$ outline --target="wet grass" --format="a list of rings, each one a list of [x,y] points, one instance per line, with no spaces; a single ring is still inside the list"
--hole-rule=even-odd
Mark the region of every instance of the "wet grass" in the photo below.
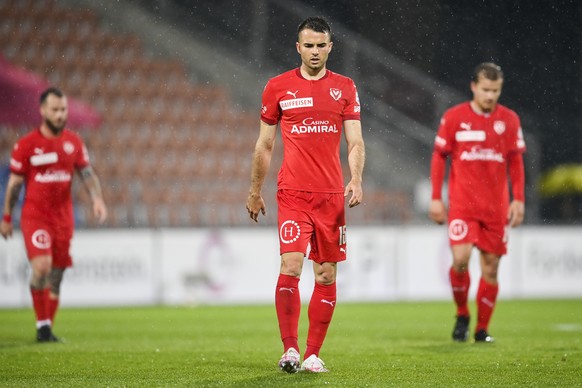
[[[363,304],[339,304],[321,355],[331,372],[324,374],[286,374],[277,370],[277,362],[282,352],[273,306],[165,307],[62,309],[57,319],[55,333],[65,339],[65,343],[37,344],[34,340],[33,314],[30,309],[0,309],[0,386],[81,386],[85,387],[206,386],[351,386],[355,387],[482,386],[574,387],[582,384],[582,300],[502,300],[498,305],[490,330],[497,340],[495,344],[453,343],[450,339],[454,313],[451,302],[422,302]],[[306,306],[301,316],[300,343],[304,347],[306,331]]]

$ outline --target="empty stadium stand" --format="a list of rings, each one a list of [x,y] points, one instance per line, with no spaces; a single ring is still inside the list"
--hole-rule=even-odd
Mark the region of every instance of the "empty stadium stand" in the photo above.
[[[247,112],[232,100],[232,91],[223,85],[193,82],[185,64],[172,57],[153,57],[143,50],[141,39],[134,35],[103,28],[98,15],[89,9],[66,8],[52,1],[4,0],[0,2],[0,54],[14,64],[43,77],[69,95],[93,106],[102,116],[102,126],[96,130],[77,128],[87,143],[94,166],[101,178],[106,201],[110,209],[110,217],[105,226],[141,228],[208,226],[248,226],[250,221],[245,207],[253,148],[258,132],[258,112]],[[377,224],[409,222],[413,218],[409,194],[370,184],[365,187],[366,199],[360,212],[350,212],[350,222],[354,224]],[[276,174],[282,155],[277,147],[264,193],[269,209],[264,225],[276,225],[275,196]],[[78,227],[98,227],[90,214],[88,197],[77,180],[74,185],[76,219]],[[11,148],[17,136],[31,129],[0,126],[0,164],[7,165]]]

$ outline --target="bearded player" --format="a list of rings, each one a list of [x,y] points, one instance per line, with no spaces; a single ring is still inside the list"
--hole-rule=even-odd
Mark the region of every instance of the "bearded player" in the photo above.
[[[246,206],[251,218],[256,222],[260,213],[265,214],[266,210],[261,191],[270,163],[278,124],[283,139],[284,157],[278,176],[278,220],[281,266],[275,292],[275,303],[284,353],[279,362],[280,369],[289,373],[301,370],[312,372],[328,372],[319,356],[336,304],[336,283],[337,263],[346,260],[345,197],[352,193],[347,202],[350,208],[362,202],[362,174],[365,158],[365,151],[360,122],[360,106],[355,85],[351,79],[326,69],[326,62],[333,45],[330,26],[323,18],[311,17],[299,24],[296,48],[301,58],[301,66],[269,80],[263,92],[259,139],[256,144],[252,166],[251,183]],[[313,263],[315,285],[308,309],[309,325],[304,359],[301,364],[298,341],[298,326],[301,304],[298,284],[309,245],[309,258]],[[342,131],[346,138],[351,179],[344,188],[340,157],[340,146]]]
[[[500,67],[493,63],[482,63],[475,68],[471,84],[472,100],[458,105],[445,112],[436,136],[431,166],[432,198],[429,208],[429,217],[438,224],[448,223],[448,232],[453,259],[449,274],[454,301],[457,309],[456,320],[452,336],[454,341],[467,341],[469,332],[470,314],[467,301],[470,283],[469,262],[473,247],[477,247],[480,253],[481,276],[476,297],[477,315],[474,337],[476,342],[494,342],[494,338],[488,333],[488,326],[495,306],[498,293],[498,270],[501,257],[507,252],[508,228],[520,225],[524,218],[524,168],[522,154],[526,151],[519,116],[511,110],[497,103],[501,93],[503,82],[503,73]],[[441,190],[445,174],[445,165],[447,156],[451,160],[449,176],[449,214],[441,198]],[[510,201],[508,180],[511,181],[512,201]]]
[[[73,232],[73,210],[71,194],[73,172],[77,171],[91,196],[94,216],[102,223],[106,220],[107,212],[98,179],[90,165],[87,150],[80,137],[66,128],[67,114],[67,97],[58,88],[49,88],[40,95],[40,111],[42,118],[42,125],[19,139],[14,147],[10,163],[10,174],[6,191],[3,217],[0,227],[0,232],[4,238],[11,237],[13,230],[11,215],[23,185],[26,187],[20,225],[32,271],[30,282],[30,288],[34,310],[36,315],[37,342],[55,342],[59,340],[51,331],[59,303],[60,287],[65,270],[73,264],[69,251]]]

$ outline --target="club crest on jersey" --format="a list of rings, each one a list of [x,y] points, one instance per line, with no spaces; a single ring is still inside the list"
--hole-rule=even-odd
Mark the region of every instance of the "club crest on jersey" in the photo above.
[[[68,141],[67,141],[63,143],[63,148],[66,154],[67,153],[69,155],[73,153],[75,150],[75,148],[74,144]]]
[[[338,89],[332,88],[330,88],[330,95],[333,99],[337,101],[341,98],[342,94],[342,91]]]
[[[506,128],[505,122],[503,121],[495,121],[493,125],[493,127],[496,133],[499,135],[503,134]]]

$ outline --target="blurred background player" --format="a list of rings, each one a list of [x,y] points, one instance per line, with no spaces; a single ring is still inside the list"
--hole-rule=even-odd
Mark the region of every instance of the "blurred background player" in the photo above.
[[[476,297],[477,311],[477,320],[474,337],[476,342],[494,342],[493,337],[488,334],[488,327],[496,302],[498,291],[498,268],[501,257],[507,252],[508,226],[515,227],[522,223],[524,216],[524,170],[522,154],[526,150],[519,118],[515,112],[497,103],[503,86],[503,73],[500,67],[493,63],[482,63],[475,68],[471,84],[473,100],[452,107],[443,114],[435,141],[431,166],[432,198],[429,208],[429,217],[439,225],[448,220],[448,232],[453,259],[449,274],[453,295],[457,308],[456,322],[452,336],[455,341],[466,341],[468,337],[470,316],[467,302],[470,283],[469,262],[473,246],[480,250],[481,277]],[[441,190],[445,174],[446,157],[451,159],[449,178],[449,207],[448,214],[441,197]],[[513,200],[509,202],[508,178],[511,180]]]
[[[278,123],[282,133],[284,157],[278,177],[278,220],[281,262],[280,273],[276,288],[275,303],[284,351],[278,367],[292,374],[300,369],[312,372],[328,372],[318,355],[331,321],[336,302],[336,279],[337,263],[346,259],[345,197],[352,193],[348,203],[350,208],[362,202],[362,174],[365,158],[365,151],[360,122],[360,106],[355,83],[350,79],[326,69],[326,62],[333,45],[330,26],[323,18],[311,17],[299,24],[296,48],[301,58],[301,66],[269,80],[263,92],[260,132],[256,145],[252,166],[251,184],[246,206],[251,218],[257,222],[259,213],[266,213],[265,203],[260,193],[269,167]],[[309,327],[304,362],[300,364],[298,340],[298,326],[301,304],[298,285],[308,244],[311,248],[309,258],[313,263],[315,286],[308,309]],[[347,145],[351,179],[344,188],[340,157],[342,126]]]
[[[59,302],[60,287],[65,269],[73,264],[69,251],[74,225],[71,191],[74,170],[78,172],[91,197],[94,215],[102,224],[107,216],[107,209],[103,199],[99,181],[90,165],[87,150],[81,138],[73,132],[65,128],[67,119],[67,98],[58,88],[49,88],[40,95],[40,110],[42,122],[39,128],[32,131],[18,140],[14,147],[10,162],[10,174],[6,191],[3,217],[0,227],[0,232],[4,238],[11,237],[13,230],[11,219],[12,211],[18,199],[21,188],[25,185],[25,195],[21,219],[21,229],[32,270],[30,285],[33,304],[37,320],[37,341],[42,342],[54,342],[59,340],[52,332],[52,326]]]

